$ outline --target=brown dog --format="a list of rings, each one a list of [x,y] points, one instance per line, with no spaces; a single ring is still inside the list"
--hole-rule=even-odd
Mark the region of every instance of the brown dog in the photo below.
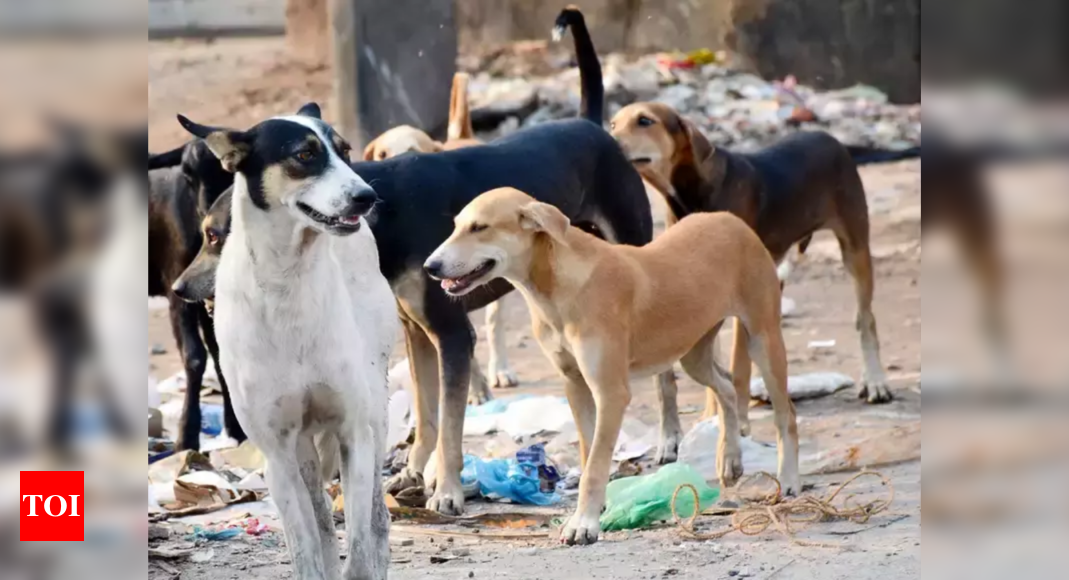
[[[778,264],[796,243],[802,252],[816,230],[829,229],[835,233],[841,248],[844,264],[854,280],[858,310],[856,319],[864,360],[864,370],[859,395],[870,403],[889,402],[891,396],[880,357],[875,318],[871,309],[874,283],[870,251],[868,212],[864,190],[852,153],[835,138],[823,132],[799,132],[753,155],[735,154],[712,146],[699,130],[670,107],[657,103],[635,103],[620,110],[612,120],[612,133],[641,174],[665,196],[673,221],[695,212],[731,211],[753,228]],[[750,363],[745,346],[747,340],[746,329],[736,323],[732,370],[737,396],[742,402],[749,399]],[[748,431],[747,405],[739,406],[743,431]],[[675,386],[663,380],[670,399]],[[707,413],[716,406],[711,398],[707,398]]]
[[[371,142],[364,150],[364,160],[383,160],[408,152],[430,153],[479,145],[484,143],[474,136],[467,94],[469,77],[466,73],[455,73],[452,86],[447,140],[444,144],[434,140],[423,131],[407,125],[390,129]],[[489,359],[487,375],[482,374],[478,364],[471,365],[471,384],[469,402],[473,404],[481,404],[491,399],[490,388],[504,388],[518,385],[518,378],[508,363],[504,319],[501,302],[511,300],[507,296],[486,306],[485,327],[489,343]]]
[[[459,72],[454,75],[450,99],[449,120],[446,143],[441,143],[431,138],[426,132],[408,125],[399,126],[386,131],[367,145],[362,156],[365,161],[383,160],[408,152],[417,152],[430,153],[483,144],[474,137],[467,95],[470,76],[465,73]]]
[[[713,341],[725,317],[737,317],[748,333],[747,350],[760,369],[773,402],[779,452],[779,477],[787,494],[799,492],[797,427],[794,406],[786,392],[787,362],[780,326],[780,293],[774,263],[757,235],[738,218],[726,212],[690,216],[644,247],[613,245],[572,226],[561,211],[512,188],[498,188],[476,198],[456,216],[454,233],[426,260],[424,267],[450,295],[460,296],[500,276],[517,287],[528,303],[537,340],[566,381],[566,392],[579,430],[582,471],[578,508],[561,531],[562,542],[585,544],[596,542],[612,455],[630,396],[629,378],[664,373],[678,360],[693,379],[708,387],[724,412],[719,414],[718,472],[722,486],[731,486],[742,474],[735,389],[713,357]]]

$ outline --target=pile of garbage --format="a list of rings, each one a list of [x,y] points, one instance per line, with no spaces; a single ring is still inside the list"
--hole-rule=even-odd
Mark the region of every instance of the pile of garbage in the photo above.
[[[602,56],[603,75],[609,117],[625,105],[638,101],[658,101],[672,106],[700,128],[713,144],[741,152],[752,151],[770,144],[792,132],[803,130],[826,130],[846,144],[900,150],[919,145],[921,133],[920,105],[897,105],[890,103],[886,94],[866,84],[824,92],[799,84],[792,76],[771,82],[744,71],[728,53],[701,50],[688,54],[654,54],[633,58],[617,53]],[[574,117],[580,104],[579,73],[572,62],[544,44],[526,43],[516,58],[474,71],[469,88],[476,130],[488,138],[547,120]],[[531,64],[541,58],[541,66]]]

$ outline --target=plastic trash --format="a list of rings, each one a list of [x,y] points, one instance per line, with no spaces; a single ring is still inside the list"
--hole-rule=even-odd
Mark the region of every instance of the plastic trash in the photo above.
[[[221,434],[223,430],[223,408],[221,405],[209,404],[201,404],[201,432],[208,435],[217,436]]]
[[[551,505],[560,501],[560,497],[555,492],[549,493],[542,491],[542,481],[539,474],[539,466],[529,463],[521,463],[512,458],[485,460],[472,455],[465,455],[463,468],[461,474],[461,483],[464,487],[474,482],[478,483],[480,493],[489,499],[507,499],[515,503],[538,505]]]
[[[854,379],[844,374],[836,372],[814,372],[793,376],[789,376],[787,388],[791,399],[795,401],[826,396],[843,389],[854,385]],[[765,402],[770,400],[762,377],[757,377],[751,380],[750,390],[751,396]]]
[[[464,435],[483,435],[497,431],[505,432],[512,438],[526,437],[543,432],[561,432],[569,426],[574,426],[574,419],[566,399],[562,397],[536,396],[519,396],[503,400],[507,405],[503,412],[486,412],[474,410],[485,408],[496,411],[502,403],[496,399],[484,405],[468,409],[472,414],[466,417],[464,424]]]
[[[205,540],[210,541],[224,541],[232,539],[242,534],[244,530],[242,527],[234,527],[219,529],[215,529],[205,528],[198,525],[193,527],[193,532],[186,536],[187,541]]]
[[[679,485],[690,484],[697,489],[699,497],[699,510],[705,510],[719,498],[719,490],[708,485],[701,475],[691,466],[681,463],[675,463],[663,467],[654,474],[624,478],[609,482],[606,492],[606,509],[600,519],[602,529],[607,531],[640,528],[671,517],[671,502],[673,494]],[[695,509],[692,493],[681,493],[677,500],[677,508],[682,516],[690,515]]]
[[[684,437],[679,448],[679,462],[691,465],[706,481],[717,481],[719,477],[716,469],[719,434],[719,424],[717,419],[698,422]],[[742,455],[743,469],[746,474],[764,471],[775,474],[778,466],[778,459],[776,447],[757,442],[749,437],[740,437],[739,442]]]

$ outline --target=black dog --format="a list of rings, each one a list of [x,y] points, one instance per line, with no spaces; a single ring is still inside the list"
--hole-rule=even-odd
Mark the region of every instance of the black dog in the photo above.
[[[204,304],[182,299],[180,286],[176,292],[173,286],[201,248],[201,221],[217,198],[232,185],[234,175],[225,171],[203,141],[194,140],[172,151],[151,156],[148,162],[150,187],[149,214],[149,295],[168,297],[172,331],[181,355],[187,379],[185,399],[176,444],[176,449],[199,449],[201,423],[200,392],[208,354],[213,359],[224,398],[224,422],[228,435],[241,442],[245,436],[230,405],[229,394],[219,363],[219,353],[211,320]]]
[[[396,492],[422,483],[422,473],[432,449],[439,447],[437,487],[427,507],[445,513],[460,513],[464,505],[459,479],[462,462],[461,439],[475,336],[467,312],[487,305],[512,289],[500,279],[460,299],[450,297],[426,275],[421,264],[453,230],[452,218],[477,195],[496,187],[513,186],[561,209],[575,224],[610,241],[640,246],[653,239],[650,206],[641,179],[610,135],[601,128],[600,66],[591,73],[589,65],[583,68],[584,119],[550,122],[526,129],[483,146],[432,154],[410,154],[385,161],[352,164],[357,173],[375,189],[380,200],[369,220],[378,245],[381,268],[397,296],[416,390],[415,412],[417,419],[416,438],[406,469],[387,484],[388,491]],[[186,288],[203,288],[204,284],[191,282],[190,277],[207,277],[212,257],[205,251],[183,277]],[[581,14],[569,7],[558,20],[574,26],[577,40],[587,36]]]

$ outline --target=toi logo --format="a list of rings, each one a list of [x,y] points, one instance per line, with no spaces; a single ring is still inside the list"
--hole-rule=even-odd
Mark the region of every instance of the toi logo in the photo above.
[[[21,471],[20,476],[20,541],[84,541],[84,471]]]

